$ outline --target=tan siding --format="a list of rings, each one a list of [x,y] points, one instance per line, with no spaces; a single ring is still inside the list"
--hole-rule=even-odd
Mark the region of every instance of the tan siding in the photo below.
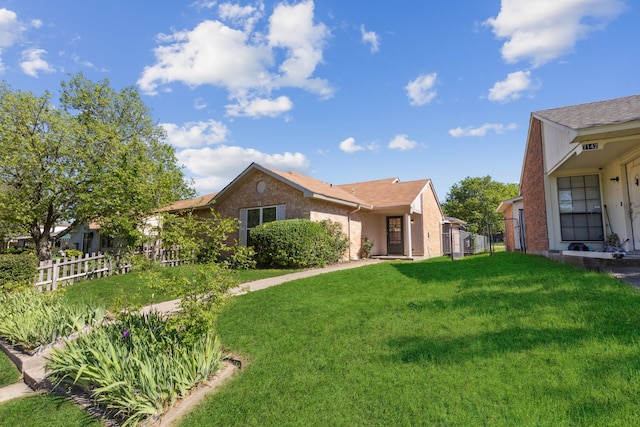
[[[442,255],[442,238],[441,225],[442,217],[440,207],[432,187],[429,185],[422,194],[422,206],[423,230],[423,237],[424,243],[422,256],[437,256]]]

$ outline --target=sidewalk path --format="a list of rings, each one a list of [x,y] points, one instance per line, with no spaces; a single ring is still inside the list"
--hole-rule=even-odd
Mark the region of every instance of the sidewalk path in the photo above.
[[[352,261],[330,265],[326,267],[306,270],[299,272],[268,278],[245,283],[237,287],[230,289],[232,295],[237,296],[267,288],[287,282],[330,272],[360,267],[367,265],[371,265],[384,261],[376,259],[365,259],[367,260]],[[140,311],[145,314],[155,310],[160,313],[170,313],[176,311],[178,308],[180,300],[176,299],[144,307]]]
[[[230,290],[231,294],[237,296],[263,289],[290,281],[313,276],[334,271],[355,268],[367,265],[371,265],[383,261],[372,259],[353,261],[335,264],[322,268],[305,270],[303,271],[275,277],[263,279],[245,283]],[[36,357],[32,359],[28,369],[23,369],[24,379],[36,389],[42,389],[46,383],[44,377],[45,371],[44,366],[46,362],[46,355]],[[21,382],[0,388],[0,402],[24,396],[34,392],[25,382]],[[163,313],[170,313],[178,309],[180,300],[173,300],[148,306],[141,309],[141,313],[148,313],[153,310]]]

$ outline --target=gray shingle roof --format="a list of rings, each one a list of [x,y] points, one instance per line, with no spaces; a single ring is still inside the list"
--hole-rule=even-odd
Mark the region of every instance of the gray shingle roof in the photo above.
[[[538,111],[533,113],[534,116],[548,120],[570,128],[575,130],[579,130],[594,127],[608,125],[625,123],[640,120],[640,94],[631,96],[603,101],[582,104],[571,106]]]

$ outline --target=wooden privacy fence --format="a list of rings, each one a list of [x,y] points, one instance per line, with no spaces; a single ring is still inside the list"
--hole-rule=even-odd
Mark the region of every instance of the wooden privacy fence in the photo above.
[[[59,259],[40,262],[38,269],[35,286],[40,290],[54,290],[59,286],[73,284],[76,279],[85,278],[96,278],[106,276],[115,273],[125,273],[129,271],[131,266],[130,262],[121,262],[120,258],[99,253],[97,254],[86,254],[81,257],[61,258]]]

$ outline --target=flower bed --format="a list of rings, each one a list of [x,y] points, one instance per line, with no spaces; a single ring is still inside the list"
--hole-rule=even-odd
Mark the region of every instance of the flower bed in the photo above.
[[[64,348],[56,348],[52,350],[47,367],[49,371],[48,377],[54,384],[79,388],[93,398],[94,402],[105,407],[111,415],[123,421],[123,425],[132,425],[157,418],[222,367],[222,352],[217,338],[211,333],[194,343],[185,342],[166,320],[156,313],[146,314],[128,314],[118,319],[113,323],[96,329],[89,334],[79,336],[76,340],[68,342]]]

